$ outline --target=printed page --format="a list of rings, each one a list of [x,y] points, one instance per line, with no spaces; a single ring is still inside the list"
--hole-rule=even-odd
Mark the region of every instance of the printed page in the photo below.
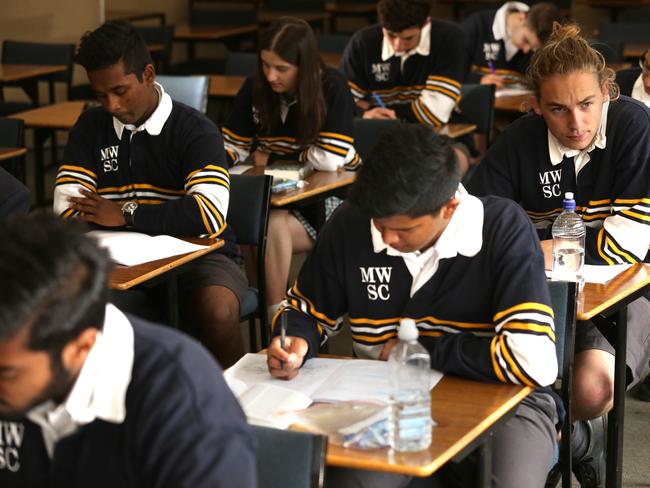
[[[187,253],[206,248],[205,246],[190,243],[177,238],[165,235],[151,236],[141,233],[125,231],[92,231],[87,234],[98,240],[100,247],[108,249],[111,259],[116,263],[128,266],[135,265],[168,257]]]

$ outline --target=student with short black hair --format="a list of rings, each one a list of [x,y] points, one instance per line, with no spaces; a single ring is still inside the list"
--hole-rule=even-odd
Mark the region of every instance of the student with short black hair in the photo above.
[[[607,67],[604,58],[581,36],[578,26],[556,26],[547,43],[533,55],[528,74],[534,92],[533,113],[522,117],[509,126],[490,148],[468,184],[468,189],[478,195],[497,195],[514,200],[522,206],[538,229],[548,269],[552,266],[552,223],[561,211],[564,192],[573,192],[579,213],[586,224],[585,263],[603,265],[643,262],[650,262],[650,225],[650,110],[639,102],[618,94],[613,71]],[[572,419],[582,421],[575,424],[573,439],[574,471],[582,486],[601,486],[604,475],[604,415],[612,408],[614,380],[614,349],[593,323],[581,322],[576,330],[576,349],[572,390]],[[628,377],[632,385],[638,382],[650,358],[650,338],[648,334],[649,301],[643,297],[628,304],[627,353]]]
[[[222,371],[202,346],[178,332],[125,315],[107,301],[109,274],[112,268],[106,250],[100,248],[81,225],[45,214],[35,214],[0,223],[0,423],[2,430],[0,484],[3,488],[44,486],[87,487],[91,486],[132,487],[256,487],[254,446],[252,436],[239,405],[223,380]]]
[[[547,387],[557,376],[554,327],[542,256],[535,231],[522,210],[511,201],[492,197],[479,199],[467,193],[460,183],[461,175],[451,141],[420,125],[400,126],[381,137],[344,202],[325,226],[282,305],[288,324],[283,349],[277,326],[281,313],[274,318],[275,333],[268,350],[268,368],[273,377],[290,379],[298,375],[304,362],[317,355],[321,346],[342,329],[346,315],[349,321],[354,351],[357,356],[385,360],[395,343],[400,318],[413,318],[419,326],[419,340],[431,354],[431,367],[443,372],[485,382],[514,383],[540,387],[522,402],[514,416],[496,431],[493,440],[492,481],[499,487],[544,486],[556,439],[555,425],[559,420],[557,403]],[[329,470],[326,476],[327,486],[406,486],[406,477],[355,470]],[[468,486],[474,470],[465,462],[456,473],[452,466],[446,474],[454,486]]]
[[[463,21],[462,26],[465,36],[465,43],[469,65],[468,83],[495,84],[498,88],[502,88],[507,77],[516,79],[523,78],[534,50],[538,49],[546,41],[552,30],[553,23],[561,20],[561,12],[554,4],[547,2],[535,3],[532,7],[522,2],[511,1],[505,3],[497,10],[482,10],[471,15]]]
[[[219,237],[226,242],[222,248],[204,257],[180,279],[184,318],[199,329],[202,340],[225,368],[244,354],[239,325],[240,305],[247,288],[246,276],[236,261],[240,259],[232,230],[226,224],[229,199],[229,176],[223,143],[217,127],[201,113],[172,99],[155,80],[155,70],[143,39],[132,25],[122,22],[109,22],[83,36],[75,60],[86,69],[90,84],[102,106],[84,111],[71,131],[55,185],[54,210],[65,218],[75,218],[105,227],[125,229],[152,234]]]
[[[263,32],[260,40],[259,69],[255,75],[247,78],[236,97],[231,114],[223,129],[226,149],[230,165],[250,160],[257,165],[266,165],[278,161],[291,161],[309,164],[319,171],[356,170],[361,161],[353,145],[353,125],[354,103],[344,77],[339,70],[325,66],[318,52],[317,43],[311,27],[303,20],[286,17],[272,24]],[[285,294],[292,255],[312,248],[316,235],[315,222],[304,212],[274,209],[270,213],[266,254],[267,300],[270,317],[276,311]],[[332,198],[326,201],[326,219],[341,200]]]
[[[453,110],[460,98],[460,83],[464,76],[465,56],[462,31],[454,24],[430,19],[431,0],[380,0],[377,5],[379,24],[364,28],[355,33],[345,49],[340,66],[348,78],[350,89],[364,118],[397,118],[438,128],[448,122]]]

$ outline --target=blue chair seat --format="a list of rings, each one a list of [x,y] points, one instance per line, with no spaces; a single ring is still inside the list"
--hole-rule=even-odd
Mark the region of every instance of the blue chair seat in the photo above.
[[[258,307],[258,290],[252,287],[248,287],[245,294],[243,301],[240,305],[240,316],[244,319],[255,313]]]

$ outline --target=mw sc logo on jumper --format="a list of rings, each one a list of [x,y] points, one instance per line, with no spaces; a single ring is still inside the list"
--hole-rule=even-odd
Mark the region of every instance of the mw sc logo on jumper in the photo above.
[[[562,169],[557,170],[553,170],[539,173],[540,184],[541,186],[544,198],[550,198],[557,197],[562,195],[560,186],[561,176]]]
[[[368,299],[375,301],[378,299],[385,301],[390,298],[389,285],[391,275],[392,267],[360,267],[361,277],[361,282],[366,284],[368,296]]]

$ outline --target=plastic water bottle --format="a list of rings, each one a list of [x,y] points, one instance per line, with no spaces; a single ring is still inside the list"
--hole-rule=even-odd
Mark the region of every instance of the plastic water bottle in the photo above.
[[[418,341],[418,330],[415,323],[412,319],[401,319],[398,335],[400,341],[392,350],[388,359],[390,375],[391,393],[391,409],[389,427],[390,446],[397,451],[417,451],[425,449],[430,445],[432,424],[430,393],[430,357],[427,351]]]
[[[573,281],[578,283],[580,289],[584,282],[585,235],[586,231],[584,223],[579,215],[575,211],[576,205],[572,192],[567,192],[563,201],[563,211],[556,219],[552,226],[553,248],[553,264],[552,271],[554,280]]]

